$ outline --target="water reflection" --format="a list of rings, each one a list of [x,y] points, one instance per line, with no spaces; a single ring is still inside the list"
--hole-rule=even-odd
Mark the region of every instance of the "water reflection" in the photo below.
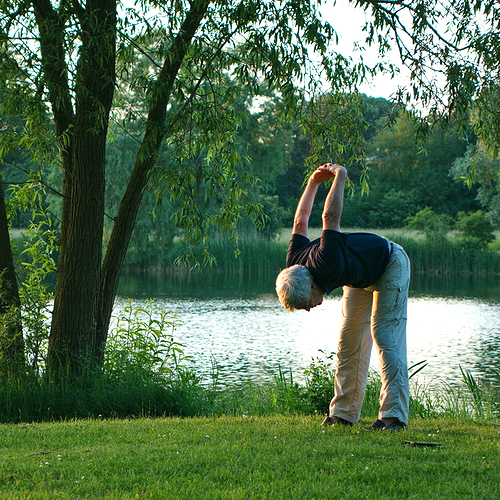
[[[153,297],[159,306],[177,313],[182,323],[174,333],[176,340],[184,344],[186,353],[196,359],[196,368],[208,381],[214,360],[218,366],[222,382],[232,383],[247,379],[258,380],[268,378],[277,373],[279,367],[292,369],[295,378],[299,379],[313,357],[317,357],[319,348],[329,353],[336,350],[340,321],[340,292],[335,293],[311,312],[285,313],[274,294],[274,276],[249,277],[239,276],[224,277],[216,272],[190,275],[127,277],[121,282],[119,308],[127,296],[138,302]],[[417,376],[420,384],[443,382],[454,384],[461,380],[460,366],[468,369],[477,377],[494,377],[499,368],[500,338],[500,280],[443,280],[414,277],[409,300],[408,348],[410,365],[426,359],[429,365]],[[372,360],[373,369],[379,367],[374,353]]]
[[[410,295],[414,297],[424,296],[462,299],[467,298],[475,300],[479,299],[484,300],[492,299],[496,303],[500,295],[500,276],[484,278],[475,278],[470,276],[460,277],[442,277],[434,275],[412,275]]]

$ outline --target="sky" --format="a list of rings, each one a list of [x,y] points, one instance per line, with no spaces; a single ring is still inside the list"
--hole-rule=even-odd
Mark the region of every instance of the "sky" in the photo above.
[[[360,42],[364,39],[365,35],[362,31],[362,27],[367,19],[363,9],[354,7],[346,0],[339,0],[335,1],[328,1],[320,8],[324,19],[330,23],[337,32],[339,36],[339,42],[338,51],[345,56],[352,56],[355,61],[359,53],[353,50],[355,42]],[[401,68],[400,74],[393,79],[388,76],[381,75],[369,83],[363,85],[358,89],[369,96],[389,98],[397,91],[398,87],[405,86],[409,83],[409,71],[401,67],[399,56],[395,51],[390,57],[391,62]],[[363,57],[365,61],[374,64],[378,61],[378,54],[376,48],[365,47]]]
[[[357,54],[353,50],[354,43],[362,41],[365,36],[361,29],[365,22],[366,17],[363,8],[356,8],[346,0],[322,0],[322,4],[320,10],[325,20],[329,22],[336,31],[339,36],[339,41],[338,52],[346,57],[350,55],[356,60]],[[380,76],[371,82],[363,85],[359,89],[361,92],[373,97],[383,97],[388,99],[397,91],[398,87],[407,85],[409,79],[408,72],[402,69],[400,75],[393,79],[388,76]],[[377,59],[377,52],[376,48],[366,48],[363,54],[365,62],[376,64]],[[390,60],[397,65],[401,67],[399,57],[395,52]],[[133,7],[135,0],[124,0],[125,7]]]

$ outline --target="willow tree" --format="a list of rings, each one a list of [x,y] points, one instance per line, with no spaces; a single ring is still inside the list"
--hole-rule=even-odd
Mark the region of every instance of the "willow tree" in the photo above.
[[[500,142],[500,109],[498,105],[500,68],[500,4],[495,0],[409,0],[405,2],[386,0],[356,0],[355,4],[366,12],[365,43],[369,45],[378,44],[382,54],[392,52],[408,71],[409,78],[394,97],[396,101],[421,111],[420,132],[424,135],[437,120],[446,124],[454,121],[464,133],[471,120],[477,134],[490,150],[498,149]]]
[[[63,369],[79,374],[86,359],[100,366],[120,274],[141,200],[148,183],[156,182],[165,194],[177,199],[177,210],[173,222],[188,228],[194,239],[204,242],[212,224],[229,228],[240,215],[259,209],[245,202],[245,161],[234,146],[239,120],[238,87],[257,93],[261,85],[281,92],[284,113],[294,111],[308,88],[310,92],[320,80],[340,89],[352,86],[358,74],[349,68],[349,61],[330,48],[336,36],[331,26],[319,18],[317,1],[213,0],[132,1],[102,0],[21,0],[17,2],[0,0],[0,79],[1,113],[17,117],[24,125],[23,130],[4,128],[1,140],[4,148],[24,148],[36,161],[45,161],[62,171],[62,211],[60,225],[60,243],[47,368],[55,374]],[[140,144],[130,178],[114,220],[112,234],[106,249],[102,250],[106,171],[105,155],[110,119],[131,127]],[[201,180],[208,186],[207,195],[217,197],[220,213],[207,219],[193,202],[194,185]],[[172,156],[166,159],[161,154],[164,144]],[[224,85],[231,77],[238,85]]]

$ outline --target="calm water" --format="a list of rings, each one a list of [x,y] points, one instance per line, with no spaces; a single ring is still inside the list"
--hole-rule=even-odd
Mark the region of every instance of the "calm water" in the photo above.
[[[283,310],[274,293],[274,277],[250,282],[242,279],[230,280],[213,274],[208,276],[168,277],[126,278],[122,280],[117,310],[130,298],[138,303],[153,297],[157,305],[176,313],[182,324],[174,332],[174,338],[184,345],[184,352],[194,358],[196,369],[208,383],[213,360],[218,364],[222,383],[232,383],[247,379],[259,380],[268,379],[278,372],[278,367],[292,370],[296,380],[300,380],[304,369],[310,364],[311,359],[321,356],[320,349],[328,353],[336,351],[340,321],[340,294],[328,297],[321,305],[310,312],[302,311],[288,313]],[[410,365],[426,359],[428,366],[415,378],[420,384],[457,383],[461,380],[460,365],[481,378],[491,378],[500,367],[500,280],[488,280],[424,281],[415,277],[412,283],[408,312],[408,355]],[[372,368],[378,369],[378,362],[374,353],[372,357]]]

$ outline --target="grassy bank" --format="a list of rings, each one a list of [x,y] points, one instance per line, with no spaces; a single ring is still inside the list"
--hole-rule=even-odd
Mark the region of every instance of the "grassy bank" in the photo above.
[[[43,376],[21,383],[8,383],[0,387],[0,423],[18,423],[49,422],[73,419],[102,419],[175,416],[189,418],[249,415],[266,417],[270,416],[323,415],[333,395],[334,356],[320,358],[312,361],[310,367],[304,372],[305,382],[300,384],[294,382],[292,373],[280,372],[267,382],[247,381],[237,385],[226,385],[215,375],[210,379],[202,381],[189,368],[179,368],[167,373],[160,373],[154,368],[143,369],[135,364],[123,367],[118,371],[108,371],[83,379],[79,382],[55,384]],[[462,385],[453,387],[435,380],[427,386],[421,386],[412,380],[410,398],[410,419],[427,418],[458,418],[468,420],[486,419],[498,420],[500,415],[500,371],[494,380],[476,380],[469,371],[462,371]],[[369,378],[360,418],[375,419],[379,405],[380,377],[373,371]],[[426,366],[423,362],[410,369],[410,376]]]
[[[94,498],[106,499],[156,498],[161,499],[378,499],[497,499],[500,494],[498,472],[500,468],[499,429],[485,422],[466,422],[454,419],[415,420],[410,428],[400,433],[364,431],[365,421],[351,428],[321,428],[317,417],[239,417],[182,419],[91,420],[27,425],[5,425],[1,427],[0,456],[0,498],[13,499]],[[437,446],[420,446],[410,443],[435,443]]]

